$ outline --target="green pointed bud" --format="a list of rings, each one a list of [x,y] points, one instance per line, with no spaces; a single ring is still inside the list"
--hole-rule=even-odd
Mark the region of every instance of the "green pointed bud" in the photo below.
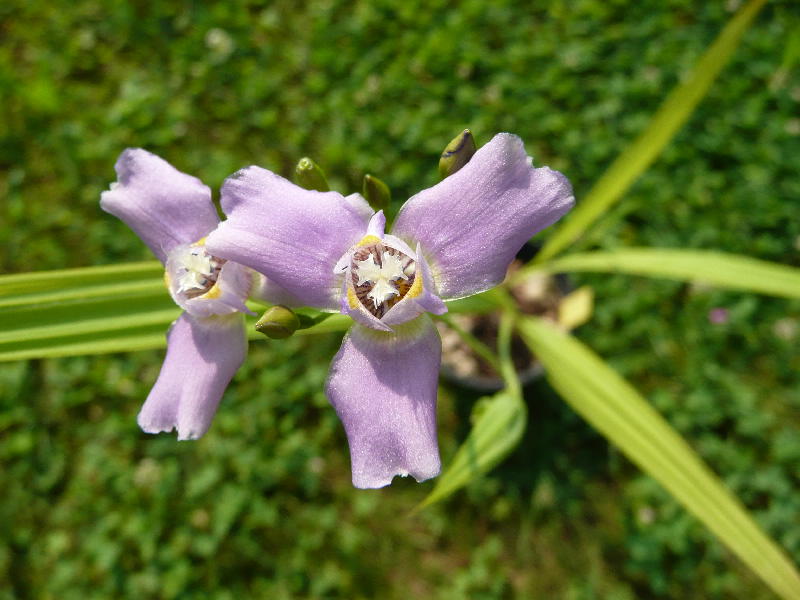
[[[466,129],[453,139],[446,147],[440,158],[439,165],[439,172],[442,179],[455,173],[467,164],[476,151],[476,145],[470,129]]]
[[[364,176],[363,185],[363,195],[370,205],[375,211],[382,210],[386,211],[389,206],[391,198],[391,193],[389,187],[381,180],[369,174]]]
[[[295,168],[295,180],[298,185],[306,189],[324,192],[331,191],[323,171],[311,158],[305,157],[300,159]]]
[[[268,337],[272,339],[284,339],[289,337],[295,333],[301,324],[297,315],[290,309],[282,305],[277,305],[268,309],[258,321],[255,326],[256,330]]]

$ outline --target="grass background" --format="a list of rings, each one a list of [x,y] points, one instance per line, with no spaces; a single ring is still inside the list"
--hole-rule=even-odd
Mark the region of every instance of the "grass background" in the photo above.
[[[402,480],[379,492],[351,489],[345,437],[321,390],[337,335],[252,344],[249,359],[229,389],[209,434],[194,444],[139,433],[134,416],[159,371],[161,351],[0,364],[0,598],[618,598],[771,598],[770,594],[697,523],[579,419],[541,381],[526,388],[531,422],[521,445],[498,470],[449,501],[411,518],[406,513],[432,487]],[[671,86],[680,80],[731,15],[738,2],[477,1],[154,2],[90,1],[27,3],[13,0],[0,6],[0,269],[7,273],[147,259],[147,250],[123,224],[98,210],[99,193],[114,179],[113,162],[124,147],[143,146],[216,188],[234,170],[254,162],[287,175],[299,156],[313,156],[341,192],[357,190],[367,171],[387,181],[398,201],[435,182],[438,152],[465,125],[484,143],[498,130],[518,133],[536,161],[567,173],[579,199],[645,123]],[[800,303],[625,276],[581,275],[575,282],[594,286],[599,306],[579,335],[631,380],[687,438],[795,560],[799,561]],[[800,7],[789,1],[768,3],[710,94],[668,149],[586,242],[607,248],[632,245],[721,249],[800,266],[800,73]],[[447,384],[440,391],[440,440],[445,463],[467,431],[474,394]],[[713,326],[707,312],[716,306],[730,309],[729,322]]]

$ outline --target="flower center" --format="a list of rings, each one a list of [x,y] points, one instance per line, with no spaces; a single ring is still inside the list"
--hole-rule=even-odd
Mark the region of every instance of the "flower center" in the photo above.
[[[408,255],[379,242],[371,245],[359,247],[353,254],[351,261],[352,280],[357,298],[366,309],[378,318],[382,317],[387,311],[404,297],[414,282],[416,268],[415,263]]]
[[[203,245],[196,245],[192,244],[182,249],[172,258],[174,262],[174,279],[176,287],[176,293],[182,294],[188,298],[193,298],[207,293],[215,284],[225,260],[213,256],[206,251]]]

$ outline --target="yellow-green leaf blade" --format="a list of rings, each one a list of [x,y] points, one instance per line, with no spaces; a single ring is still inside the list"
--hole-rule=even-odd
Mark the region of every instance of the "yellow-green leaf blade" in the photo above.
[[[765,535],[746,510],[681,437],[647,402],[637,391],[581,342],[541,319],[527,318],[519,322],[519,330],[523,338],[545,367],[548,379],[570,405],[637,465],[657,480],[688,510],[703,522],[719,539],[780,596],[786,599],[800,599],[800,574],[779,546]]]
[[[713,43],[699,60],[689,77],[672,90],[639,137],[622,152],[559,228],[550,236],[537,256],[536,261],[544,261],[554,256],[575,241],[593,222],[607,211],[628,189],[639,176],[648,168],[685,122],[705,95],[719,73],[736,50],[742,36],[766,0],[750,0],[728,23]]]
[[[788,298],[800,298],[800,269],[744,256],[711,251],[645,248],[630,248],[619,250],[571,254],[535,267],[553,272],[581,271],[619,273],[707,283],[718,287],[759,293]]]
[[[0,309],[48,304],[53,305],[63,302],[81,300],[87,300],[108,297],[134,295],[141,294],[166,296],[167,292],[162,278],[148,278],[144,279],[94,285],[88,284],[77,286],[65,286],[61,288],[44,290],[33,292],[21,293],[0,297]]]
[[[163,281],[163,266],[157,260],[144,262],[44,271],[5,275],[0,275],[0,298],[17,295],[113,283],[120,283],[147,280],[156,280]]]
[[[161,348],[166,345],[166,337],[167,325],[160,323],[153,326],[142,326],[120,330],[93,332],[78,335],[56,336],[12,343],[0,343],[0,362],[21,360],[135,351]]]
[[[488,471],[497,464],[516,446],[524,432],[526,421],[526,407],[521,397],[506,389],[493,396],[480,400],[481,409],[468,436],[444,472],[440,475],[432,492],[424,499],[419,508],[432,504],[445,498],[466,485],[474,478]]]

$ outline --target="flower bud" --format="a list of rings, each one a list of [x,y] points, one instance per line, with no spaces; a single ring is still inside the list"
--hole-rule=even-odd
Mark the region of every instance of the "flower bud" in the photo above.
[[[439,169],[440,177],[443,179],[461,169],[469,161],[476,151],[476,145],[470,129],[466,129],[453,139],[446,147],[440,158],[439,165]]]
[[[381,180],[369,174],[364,177],[362,189],[364,197],[375,211],[382,210],[387,211],[391,198],[391,193],[389,187]]]
[[[305,157],[300,159],[295,168],[295,180],[298,185],[306,189],[324,192],[331,191],[323,171],[311,158]]]
[[[256,330],[268,337],[272,339],[284,339],[289,337],[294,334],[300,326],[300,321],[297,315],[290,309],[282,305],[277,305],[268,309],[258,321],[255,326]]]

